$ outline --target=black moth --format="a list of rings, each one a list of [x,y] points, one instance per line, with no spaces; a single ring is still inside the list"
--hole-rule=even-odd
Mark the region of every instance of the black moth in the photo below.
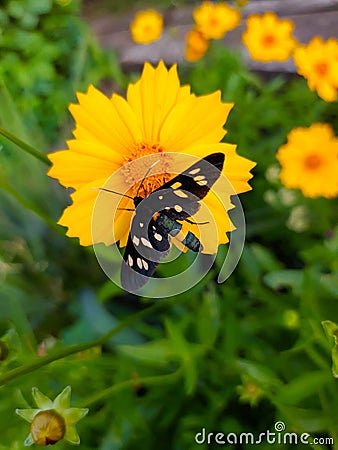
[[[161,259],[168,255],[170,248],[169,235],[176,236],[180,231],[183,225],[179,222],[186,221],[193,223],[188,219],[200,209],[199,200],[205,197],[209,190],[219,177],[223,167],[225,157],[223,153],[213,153],[202,159],[168,182],[153,192],[147,197],[135,196],[133,200],[135,205],[136,212],[133,219],[123,259],[121,270],[121,283],[123,288],[129,291],[133,291],[139,289],[147,282],[154,272]],[[196,236],[189,231],[182,243],[191,250],[197,252],[202,251],[202,245]]]

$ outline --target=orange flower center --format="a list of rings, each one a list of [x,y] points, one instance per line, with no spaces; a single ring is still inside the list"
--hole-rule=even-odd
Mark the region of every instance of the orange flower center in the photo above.
[[[320,62],[315,65],[315,69],[318,75],[321,76],[325,76],[327,74],[328,68],[328,64],[325,62]]]
[[[147,143],[139,143],[132,149],[125,162],[130,164],[123,166],[122,169],[125,180],[131,186],[130,195],[133,196],[138,195],[142,197],[146,197],[152,192],[162,186],[165,182],[169,181],[172,177],[170,170],[172,159],[171,155],[165,154],[162,146],[158,143],[149,144]],[[157,174],[155,175],[150,175],[144,180],[140,189],[139,188],[142,180],[153,163],[158,162],[154,168]],[[148,155],[148,158],[138,159]]]
[[[310,170],[315,170],[319,168],[321,166],[322,162],[321,158],[316,154],[312,154],[314,155],[309,155],[305,158],[304,163],[305,167]]]
[[[271,34],[267,34],[263,36],[262,41],[263,45],[267,47],[270,47],[274,45],[276,41],[275,36]]]
[[[153,29],[152,25],[148,24],[144,24],[143,27],[143,32],[146,34],[148,34],[152,32],[153,30]]]
[[[218,18],[216,17],[210,17],[209,21],[209,25],[210,27],[214,27],[218,25]]]

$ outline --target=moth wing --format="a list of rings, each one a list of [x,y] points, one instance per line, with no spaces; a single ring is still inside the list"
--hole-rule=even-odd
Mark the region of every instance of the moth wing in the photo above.
[[[212,153],[206,157],[201,159],[181,173],[155,191],[158,192],[161,190],[170,188],[176,190],[182,190],[190,192],[200,199],[204,198],[210,189],[219,177],[223,168],[225,157],[224,153]]]
[[[137,213],[133,220],[126,248],[124,253],[121,271],[121,284],[124,289],[131,291],[139,289],[149,281],[161,259],[168,255],[170,249],[170,244],[167,231],[153,219],[150,220],[147,228],[145,222],[140,221]]]
[[[223,168],[225,156],[223,153],[214,153],[200,160],[194,164],[152,193],[149,198],[155,197],[161,200],[161,208],[162,212],[168,215],[172,220],[183,220],[195,214],[200,209],[199,200],[203,199],[207,194],[220,175]]]

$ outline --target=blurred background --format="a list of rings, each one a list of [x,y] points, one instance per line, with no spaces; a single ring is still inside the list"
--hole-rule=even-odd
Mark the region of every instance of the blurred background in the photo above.
[[[195,443],[195,436],[204,428],[210,432],[234,433],[275,431],[274,422],[283,421],[287,431],[324,438],[315,449],[338,448],[338,397],[335,367],[338,353],[335,344],[338,318],[337,203],[335,199],[307,198],[298,190],[288,190],[280,181],[276,153],[292,129],[320,122],[331,124],[337,135],[338,102],[326,102],[308,88],[306,80],[298,75],[293,61],[263,63],[252,60],[241,42],[246,16],[271,10],[295,22],[295,37],[304,44],[317,34],[327,39],[337,33],[338,4],[333,1],[299,2],[284,0],[237,2],[242,14],[241,25],[213,44],[203,58],[195,62],[185,61],[185,35],[193,26],[192,10],[201,3],[189,1],[128,2],[103,0],[2,0],[0,7],[0,126],[44,153],[64,148],[74,126],[67,108],[91,82],[108,95],[113,91],[124,94],[128,83],[137,80],[145,60],[155,63],[162,58],[168,66],[177,61],[182,85],[188,83],[197,96],[221,89],[223,101],[236,104],[226,124],[226,141],[237,145],[237,153],[257,162],[250,183],[253,190],[240,196],[247,224],[246,245],[237,269],[223,285],[215,282],[227,248],[221,246],[212,271],[189,292],[167,300],[127,326],[112,338],[95,345],[95,340],[124,321],[154,305],[157,301],[130,295],[107,279],[97,262],[92,248],[81,247],[77,239],[65,237],[65,228],[55,225],[70,198],[66,190],[46,176],[47,166],[0,136],[0,449],[21,449],[30,426],[14,414],[15,408],[35,407],[30,392],[34,385],[53,399],[66,385],[72,385],[72,405],[91,408],[77,428],[81,438],[80,448],[106,450],[143,448],[168,450],[218,448],[217,444]],[[161,39],[148,45],[134,43],[128,27],[137,11],[153,7],[163,15],[165,27]],[[181,255],[171,268],[157,270],[160,277],[181,270],[191,262],[190,253]],[[87,350],[66,356],[67,347],[90,342]],[[50,361],[38,367],[36,360],[50,354]],[[250,448],[250,444],[233,443],[229,448]],[[66,450],[71,445],[62,440],[55,447]],[[22,374],[14,371],[23,366]]]

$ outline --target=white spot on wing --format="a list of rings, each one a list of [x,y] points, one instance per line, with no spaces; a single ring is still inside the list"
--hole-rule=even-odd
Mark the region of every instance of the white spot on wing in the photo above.
[[[139,225],[142,229],[144,225],[144,223],[142,222],[140,222]]]
[[[152,247],[151,243],[146,239],[147,238],[141,237],[141,241],[143,245],[147,247],[152,248]]]
[[[158,233],[155,233],[154,236],[157,241],[161,241],[162,239],[162,235]]]
[[[197,176],[196,176],[192,179],[195,179],[193,180],[197,182],[198,181],[204,180],[205,178],[205,176],[203,175],[199,175]]]
[[[201,169],[199,168],[195,168],[197,169],[194,169],[189,172],[188,173],[192,175],[194,175],[200,172]]]
[[[201,186],[207,185],[208,183],[208,181],[206,180],[200,180],[202,181],[197,181],[197,184]]]
[[[182,191],[180,190],[175,190],[174,193],[176,195],[179,197],[184,198],[188,198],[188,195]]]
[[[177,189],[181,187],[182,185],[182,183],[180,182],[176,182],[172,185],[171,186],[172,189]]]
[[[142,262],[141,258],[138,257],[137,260],[137,264],[140,269],[142,269]]]
[[[142,258],[142,263],[145,270],[148,270],[149,267],[147,262],[143,259]]]
[[[177,212],[182,212],[183,208],[179,205],[175,205],[174,208]]]
[[[138,247],[140,240],[140,239],[135,235],[136,236],[133,236],[132,241],[136,247],[137,245]]]
[[[160,201],[161,200],[163,199],[163,195],[161,195],[158,197]]]
[[[129,254],[128,256],[128,263],[131,268],[133,264],[133,260],[131,256]]]

